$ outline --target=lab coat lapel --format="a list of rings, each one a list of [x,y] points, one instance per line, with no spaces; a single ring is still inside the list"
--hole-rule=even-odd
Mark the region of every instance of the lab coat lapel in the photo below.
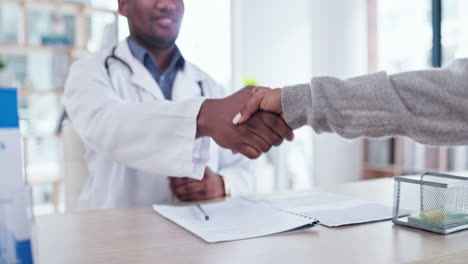
[[[133,74],[130,79],[131,83],[138,87],[145,90],[149,93],[155,97],[159,99],[164,99],[164,96],[159,86],[152,76],[150,72],[134,57],[129,48],[127,38],[119,43],[116,50],[116,56],[127,62],[133,71]]]
[[[195,66],[194,66],[188,62],[186,62],[183,70],[179,71],[174,82],[172,94],[172,97],[174,101],[182,100],[197,97],[201,97],[201,89],[199,83],[203,86],[205,82],[203,77],[197,72]]]

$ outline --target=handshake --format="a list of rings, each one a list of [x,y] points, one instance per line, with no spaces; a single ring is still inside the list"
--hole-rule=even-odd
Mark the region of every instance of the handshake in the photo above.
[[[212,138],[222,147],[232,150],[233,153],[240,153],[251,159],[258,158],[261,154],[269,151],[272,146],[278,146],[282,144],[285,139],[289,141],[294,140],[294,134],[290,127],[286,124],[281,105],[281,90],[249,86],[223,99],[207,99],[203,104],[197,118],[197,131],[196,138],[207,136]]]

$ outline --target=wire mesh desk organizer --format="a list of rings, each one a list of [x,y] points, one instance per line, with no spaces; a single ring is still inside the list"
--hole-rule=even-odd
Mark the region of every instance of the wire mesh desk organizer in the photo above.
[[[418,177],[395,177],[393,216],[392,221],[396,224],[402,225],[425,230],[441,234],[447,234],[465,229],[468,229],[468,178],[464,177],[444,174],[432,173],[426,173]]]

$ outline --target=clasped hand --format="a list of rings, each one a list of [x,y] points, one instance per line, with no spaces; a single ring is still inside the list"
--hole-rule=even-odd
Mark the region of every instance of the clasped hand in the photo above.
[[[202,180],[198,180],[191,178],[183,178],[169,177],[169,187],[173,195],[181,201],[188,202],[195,201],[208,200],[222,197],[226,196],[224,182],[223,177],[215,173],[207,167],[205,170],[204,176]]]
[[[197,137],[210,136],[222,147],[230,149],[235,153],[240,153],[252,159],[258,158],[261,154],[269,151],[272,146],[278,146],[283,143],[284,139],[291,141],[295,138],[293,132],[285,122],[280,113],[262,111],[257,107],[250,106],[248,118],[241,117],[238,125],[233,124],[233,117],[237,115],[241,109],[245,109],[247,102],[251,102],[258,95],[270,90],[268,88],[254,87],[249,86],[223,99],[209,99],[205,101],[201,108],[197,121]],[[256,108],[255,111],[250,110]]]

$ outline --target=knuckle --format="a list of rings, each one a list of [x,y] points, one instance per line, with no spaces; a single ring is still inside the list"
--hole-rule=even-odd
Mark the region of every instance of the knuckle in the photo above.
[[[279,117],[276,114],[268,113],[268,120],[269,120],[271,124],[276,125],[278,124]]]
[[[270,127],[276,131],[278,133],[280,133],[280,131],[284,130],[284,126],[281,120],[280,121],[280,117],[274,117],[271,119],[270,126]]]
[[[275,139],[273,146],[274,144],[274,146],[278,146],[282,144],[284,140],[283,138],[278,137],[276,138]]]
[[[273,124],[276,128],[277,127],[284,126],[284,124],[280,117],[274,117]]]
[[[252,132],[254,129],[253,130],[253,126],[251,123],[250,125],[241,131],[241,136],[249,138],[252,133]]]
[[[255,87],[253,86],[249,86],[251,85],[244,87],[244,90],[248,91],[253,93]]]
[[[259,112],[257,115],[258,119],[262,120],[264,122],[268,122],[268,120],[269,118],[267,113],[265,112]]]
[[[261,142],[258,146],[258,148],[262,153],[266,151],[268,147],[269,146],[265,143]]]
[[[248,157],[250,159],[256,159],[258,157],[258,153],[255,151],[246,151],[244,155]]]
[[[289,137],[291,132],[289,128],[285,127],[282,127],[281,130],[281,135],[283,138],[287,138]]]
[[[265,122],[269,124],[274,124],[275,120],[275,118],[274,114],[273,114],[266,112],[262,112],[262,117]]]
[[[249,127],[256,127],[259,122],[261,122],[261,120],[258,114],[254,115],[250,118],[250,119],[248,123],[247,123]]]
[[[243,154],[250,159],[255,159],[256,157],[254,153],[245,153],[247,154]]]
[[[251,155],[252,154],[243,147],[241,147],[240,149],[239,147],[239,151],[238,149],[239,153],[240,153],[246,157],[250,159],[252,158]]]

